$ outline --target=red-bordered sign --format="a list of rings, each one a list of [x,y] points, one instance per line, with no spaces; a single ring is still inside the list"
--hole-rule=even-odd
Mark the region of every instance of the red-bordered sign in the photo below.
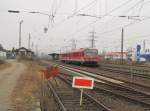
[[[73,80],[72,87],[78,88],[82,88],[93,89],[94,83],[94,79],[93,78],[83,77],[73,77]]]

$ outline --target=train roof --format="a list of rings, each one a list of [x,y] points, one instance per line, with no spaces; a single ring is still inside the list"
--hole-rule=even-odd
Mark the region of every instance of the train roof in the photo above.
[[[91,48],[79,48],[81,49],[71,50],[63,53],[61,54],[72,53],[82,52],[87,49],[93,49]]]

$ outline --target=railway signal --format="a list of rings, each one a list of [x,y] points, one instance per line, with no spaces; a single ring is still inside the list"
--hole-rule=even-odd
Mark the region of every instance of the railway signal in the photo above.
[[[93,89],[94,85],[94,79],[93,78],[83,77],[73,77],[73,80],[72,87],[76,88],[80,88],[81,89],[80,102],[80,107],[82,104],[83,90],[83,88],[89,89]]]

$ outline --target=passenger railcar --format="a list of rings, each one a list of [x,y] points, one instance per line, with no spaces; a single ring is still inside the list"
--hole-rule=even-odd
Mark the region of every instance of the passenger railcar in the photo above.
[[[90,64],[97,65],[100,59],[100,57],[98,55],[98,50],[96,49],[84,48],[83,48],[76,50],[72,50],[64,53],[62,54],[61,55],[61,61],[67,63],[73,63],[86,64]]]

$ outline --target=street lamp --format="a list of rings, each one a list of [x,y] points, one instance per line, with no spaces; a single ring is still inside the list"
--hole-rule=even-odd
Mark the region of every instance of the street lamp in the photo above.
[[[25,12],[35,14],[39,14],[48,16],[54,18],[56,16],[45,13],[36,11],[24,11],[12,10],[8,10],[9,13],[21,13]]]
[[[23,21],[22,19],[19,23],[19,49],[21,46],[21,26],[23,22]]]
[[[25,12],[35,14],[39,14],[48,16],[49,19],[51,19],[51,22],[53,20],[55,16],[53,14],[51,15],[46,13],[35,11],[31,11],[27,12],[29,11],[24,11],[12,10],[8,10],[9,13],[21,13]],[[49,23],[48,22],[48,27],[45,27],[44,30],[45,34],[47,32],[49,27]]]

